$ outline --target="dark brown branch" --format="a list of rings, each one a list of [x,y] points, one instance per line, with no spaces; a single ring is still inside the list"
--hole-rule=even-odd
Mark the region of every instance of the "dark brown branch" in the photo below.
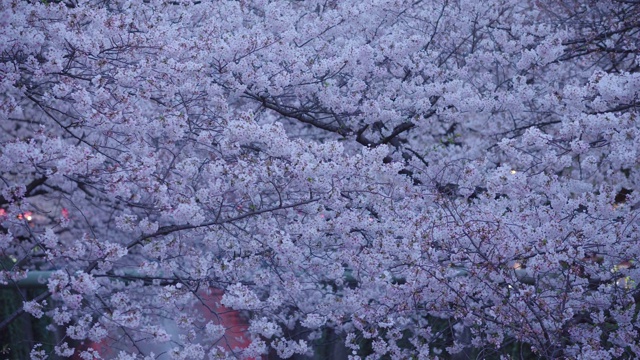
[[[27,197],[32,196],[32,193],[34,189],[43,184],[47,181],[47,176],[35,179],[29,183],[26,187],[26,191],[24,197]],[[10,202],[6,199],[1,195],[0,196],[0,205],[4,205]]]
[[[396,126],[391,134],[385,137],[379,141],[373,146],[375,146],[383,144],[386,144],[390,142],[396,137],[402,133],[407,131],[415,127],[415,124],[411,122],[405,122],[401,124]]]
[[[384,137],[378,141],[369,140],[364,134],[369,127],[368,124],[356,131],[340,123],[338,126],[323,122],[314,116],[310,114],[310,111],[301,110],[291,106],[279,104],[265,96],[250,93],[246,91],[245,96],[258,101],[266,108],[272,110],[285,117],[297,120],[303,123],[311,125],[317,128],[338,134],[344,137],[356,134],[356,142],[365,146],[374,147],[385,144],[389,144],[399,135],[417,126],[411,121],[403,122],[395,127],[390,135]],[[434,109],[424,116],[427,118],[436,114]],[[329,111],[339,123],[338,115]]]
[[[353,133],[351,129],[324,123],[319,120],[307,112],[299,110],[295,108],[276,103],[263,96],[254,95],[250,93],[246,93],[247,96],[260,102],[264,107],[274,111],[285,117],[292,118],[304,123],[311,125],[318,128],[339,134],[345,137]]]
[[[141,236],[127,244],[125,248],[130,249],[140,244],[144,241],[153,238],[170,234],[174,232],[194,229],[211,226],[222,225],[265,213],[274,211],[287,209],[312,203],[317,201],[320,199],[311,197],[310,199],[296,203],[282,206],[282,205],[274,207],[258,210],[233,217],[224,219],[217,219],[213,221],[203,223],[199,225],[175,225],[160,227],[155,233]],[[96,268],[100,260],[95,260],[87,267],[86,271],[87,273]]]

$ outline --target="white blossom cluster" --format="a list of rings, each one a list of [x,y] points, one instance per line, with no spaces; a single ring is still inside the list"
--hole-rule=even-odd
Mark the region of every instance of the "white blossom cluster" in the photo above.
[[[390,359],[505,356],[520,352],[543,358],[615,359],[640,357],[639,280],[640,238],[640,5],[637,1],[491,0],[233,1],[93,0],[31,1],[3,0],[0,11],[0,287],[20,288],[33,279],[30,273],[44,274],[40,293],[0,320],[1,333],[22,315],[48,319],[55,344],[32,347],[32,360],[55,356],[85,359],[223,359],[310,356],[331,338],[340,344],[345,359]]]

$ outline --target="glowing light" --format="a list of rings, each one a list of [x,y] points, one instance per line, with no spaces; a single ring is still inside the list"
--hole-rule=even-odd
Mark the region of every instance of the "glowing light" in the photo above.
[[[511,169],[510,174],[515,174],[518,172],[516,170],[512,170]]]
[[[27,221],[31,221],[33,217],[31,216],[33,215],[31,211],[30,213],[29,211],[22,214],[18,214],[17,217],[18,219],[23,220],[21,219],[26,219]]]

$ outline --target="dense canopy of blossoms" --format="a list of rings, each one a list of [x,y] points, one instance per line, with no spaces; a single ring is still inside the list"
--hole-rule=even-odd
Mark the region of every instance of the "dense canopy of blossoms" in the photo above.
[[[196,0],[0,0],[0,283],[13,288],[32,271],[51,271],[45,288],[19,310],[0,320],[0,332],[21,316],[47,317],[60,336],[54,354],[92,360],[103,355],[79,345],[82,341],[107,342],[122,359],[163,358],[253,358],[270,353],[283,358],[312,353],[328,332],[340,335],[352,358],[434,358],[475,351],[482,358],[507,353],[514,347],[542,358],[640,358],[639,313],[640,249],[640,2],[629,0],[428,0],[306,0]],[[216,310],[205,305],[208,289],[223,289],[220,305],[247,315],[249,343],[244,349],[224,346],[230,330],[213,320]],[[166,333],[167,322],[180,329],[179,335]],[[166,352],[154,353],[152,343],[164,344]],[[48,355],[36,345],[32,358]]]

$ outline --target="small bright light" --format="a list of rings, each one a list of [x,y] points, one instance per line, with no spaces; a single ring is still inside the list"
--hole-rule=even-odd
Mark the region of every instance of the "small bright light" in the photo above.
[[[26,215],[25,217],[27,221],[31,221],[32,220],[32,216],[30,215]]]
[[[516,170],[511,170],[510,173],[512,174],[516,174]]]

